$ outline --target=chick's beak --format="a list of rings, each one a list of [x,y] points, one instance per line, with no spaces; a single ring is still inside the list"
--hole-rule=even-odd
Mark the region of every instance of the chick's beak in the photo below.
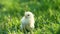
[[[26,18],[27,18],[26,14],[25,17]]]

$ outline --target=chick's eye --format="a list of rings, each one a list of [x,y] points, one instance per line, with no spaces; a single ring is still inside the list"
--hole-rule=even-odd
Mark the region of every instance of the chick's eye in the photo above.
[[[28,14],[27,16],[29,16]]]

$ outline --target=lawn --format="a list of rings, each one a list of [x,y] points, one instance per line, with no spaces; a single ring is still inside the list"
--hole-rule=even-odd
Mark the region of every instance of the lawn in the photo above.
[[[35,18],[35,25],[34,34],[60,34],[60,0],[0,0],[0,34],[22,34],[22,32],[20,30],[20,26],[21,22],[20,21],[23,16],[24,16],[24,12],[26,11],[30,11],[34,14]]]

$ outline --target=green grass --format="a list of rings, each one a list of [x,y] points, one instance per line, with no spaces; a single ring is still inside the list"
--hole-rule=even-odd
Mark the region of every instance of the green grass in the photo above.
[[[21,34],[22,32],[20,30],[20,26],[21,22],[20,21],[24,14],[24,12],[29,10],[30,11],[34,14],[35,18],[35,26],[34,33],[37,34],[60,34],[60,0],[0,0],[0,34]]]

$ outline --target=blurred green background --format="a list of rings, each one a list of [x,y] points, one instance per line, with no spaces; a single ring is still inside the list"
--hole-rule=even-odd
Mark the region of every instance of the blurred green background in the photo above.
[[[22,34],[22,32],[20,30],[20,21],[23,16],[25,11],[31,11],[35,16],[35,25],[34,34],[60,34],[60,0],[0,0],[0,34]]]

